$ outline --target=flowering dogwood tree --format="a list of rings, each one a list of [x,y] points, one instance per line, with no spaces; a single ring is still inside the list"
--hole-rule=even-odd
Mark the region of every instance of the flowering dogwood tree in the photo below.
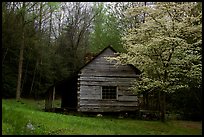
[[[157,2],[154,6],[148,7],[149,6],[135,7],[128,10],[126,16],[138,16],[145,15],[145,20],[138,28],[130,29],[127,35],[123,37],[124,43],[124,48],[128,51],[125,53],[118,53],[118,57],[110,59],[117,60],[117,64],[131,64],[133,65],[142,71],[140,79],[135,82],[134,91],[136,92],[151,91],[155,91],[155,90],[159,92],[160,99],[159,103],[160,103],[161,120],[164,121],[165,119],[165,92],[172,92],[176,91],[181,88],[187,88],[192,85],[196,87],[201,87],[201,82],[202,76],[201,71],[202,67],[201,58],[202,32],[202,8],[200,3],[194,2]]]

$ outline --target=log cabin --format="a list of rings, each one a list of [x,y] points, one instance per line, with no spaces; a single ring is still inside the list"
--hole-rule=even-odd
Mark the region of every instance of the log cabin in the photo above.
[[[129,112],[138,111],[138,97],[131,91],[130,87],[132,86],[132,82],[138,78],[141,72],[136,68],[132,65],[116,65],[116,61],[108,61],[105,57],[112,57],[116,56],[116,51],[110,46],[108,46],[92,59],[81,68],[77,72],[77,73],[68,79],[61,82],[50,88],[47,93],[47,97],[45,103],[45,109],[49,109],[52,108],[52,102],[54,95],[55,91],[60,91],[61,97],[61,108],[70,108],[74,109],[79,112]]]

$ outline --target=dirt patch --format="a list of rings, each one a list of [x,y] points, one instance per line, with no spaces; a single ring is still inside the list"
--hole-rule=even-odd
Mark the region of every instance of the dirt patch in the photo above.
[[[179,121],[178,124],[182,125],[184,127],[194,129],[202,129],[202,122],[198,122],[186,121]]]

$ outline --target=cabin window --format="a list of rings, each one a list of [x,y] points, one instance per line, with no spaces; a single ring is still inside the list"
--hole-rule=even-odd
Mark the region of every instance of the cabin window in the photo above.
[[[115,86],[102,86],[102,99],[117,99],[117,87]]]

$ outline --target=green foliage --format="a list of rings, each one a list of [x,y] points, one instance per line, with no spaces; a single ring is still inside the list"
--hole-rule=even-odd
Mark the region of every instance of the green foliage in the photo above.
[[[121,35],[122,35],[120,30],[118,27],[117,19],[115,15],[114,17],[114,14],[108,13],[107,9],[102,2],[97,5],[95,2],[93,9],[95,15],[96,13],[96,17],[94,18],[93,25],[93,31],[91,34],[89,50],[94,53],[97,53],[102,50],[106,47],[110,45],[115,49],[120,52],[124,50],[122,46],[121,39]]]
[[[52,10],[56,10],[60,8],[60,3],[58,2],[48,2],[47,5],[51,7]]]
[[[20,47],[20,43],[19,41],[21,36],[21,32],[19,28],[21,27],[21,25],[15,23],[17,18],[17,16],[15,12],[11,10],[10,11],[4,7],[2,8],[5,9],[1,12],[3,12],[2,19],[3,17],[2,24],[2,87],[3,91],[4,91],[2,95],[6,97],[13,96],[11,97],[15,96],[15,90],[17,82],[17,75],[16,75],[18,71],[17,69],[18,64],[19,52],[18,48]],[[5,7],[4,3],[2,6],[4,5]]]
[[[186,95],[187,101],[182,102],[186,104],[195,98],[199,102],[189,106],[185,105],[185,109],[182,109],[183,105],[179,105],[180,109],[183,113],[190,113],[195,114],[195,109],[191,109],[196,107],[197,116],[201,115],[200,107],[201,109],[201,98],[199,98],[201,92],[202,68],[201,58],[202,32],[202,11],[199,3],[187,2],[180,3],[170,2],[158,2],[152,7],[146,6],[142,6],[129,9],[126,16],[141,16],[145,14],[145,22],[140,24],[138,28],[129,29],[127,33],[123,38],[124,42],[124,47],[127,51],[127,53],[122,53],[117,57],[112,59],[118,61],[118,64],[131,64],[133,65],[142,71],[141,77],[135,81],[135,86],[131,89],[138,94],[154,91],[160,93],[154,97],[159,99],[158,103],[160,107],[161,116],[161,120],[165,121],[165,109],[166,107],[165,94],[181,90],[186,91],[197,89],[198,91],[190,98]],[[181,97],[177,95],[176,101],[178,104]],[[168,102],[168,107],[174,103]]]
[[[195,11],[198,14],[192,14],[192,10],[197,6],[197,3],[184,3],[179,4],[175,3],[157,3],[153,8],[148,6],[138,7],[130,9],[128,15],[133,16],[139,16],[145,13],[146,15],[145,22],[141,24],[139,28],[130,29],[128,34],[123,39],[125,43],[124,46],[127,50],[127,53],[119,54],[121,55],[114,59],[116,60],[121,64],[132,64],[138,68],[143,72],[142,74],[141,81],[136,83],[135,91],[144,91],[148,89],[151,90],[159,88],[163,91],[169,92],[173,92],[180,88],[187,88],[192,84],[189,80],[197,82],[194,86],[199,87],[201,86],[201,50],[202,38],[201,40],[202,32],[202,26],[201,22],[202,14],[200,10]]]
[[[67,16],[64,17],[65,24],[62,25],[62,30],[60,34],[56,40],[57,44],[56,45],[56,53],[59,58],[61,58],[61,65],[59,66],[62,66],[59,71],[62,71],[62,76],[67,77],[71,75],[84,65],[84,57],[87,52],[88,43],[90,32],[90,24],[92,23],[92,19],[91,8],[88,8],[88,4],[78,2],[74,2],[69,4],[66,3],[62,4],[62,8],[63,12],[67,12]]]
[[[25,12],[26,17],[24,26],[25,30],[25,35],[24,42],[25,46],[24,51],[24,55],[22,72],[22,78],[21,93],[23,97],[32,96],[39,97],[39,96],[43,97],[46,91],[50,85],[52,85],[57,78],[57,76],[64,76],[65,74],[58,73],[58,69],[56,67],[60,67],[61,59],[57,57],[56,52],[56,48],[52,46],[55,44],[51,42],[47,31],[39,30],[38,21],[39,16],[43,16],[47,11],[47,4],[43,3],[44,6],[43,11],[44,13],[41,15],[31,7],[39,6],[40,3],[27,3],[27,8]],[[17,82],[18,65],[19,59],[19,52],[20,46],[22,42],[21,35],[22,22],[19,20],[20,14],[22,11],[18,2],[12,4],[8,2],[3,4],[2,25],[2,51],[3,49],[2,67],[3,97],[14,97],[16,92]],[[53,10],[57,10],[57,3],[50,3]],[[20,9],[15,9],[13,6],[19,7]],[[33,10],[31,13],[28,9]]]

